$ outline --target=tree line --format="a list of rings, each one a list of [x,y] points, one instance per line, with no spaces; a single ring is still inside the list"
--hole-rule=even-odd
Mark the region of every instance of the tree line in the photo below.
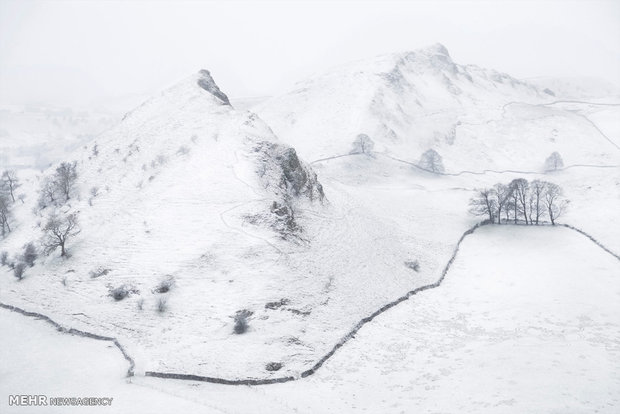
[[[546,217],[554,226],[557,219],[565,212],[568,202],[563,196],[562,188],[558,185],[550,182],[539,180],[529,181],[523,178],[517,178],[506,184],[499,183],[490,188],[479,189],[469,203],[470,207],[469,212],[477,216],[486,216],[489,222],[501,224],[502,218],[506,224],[511,222],[515,224],[521,221],[528,225],[537,225],[543,222]]]

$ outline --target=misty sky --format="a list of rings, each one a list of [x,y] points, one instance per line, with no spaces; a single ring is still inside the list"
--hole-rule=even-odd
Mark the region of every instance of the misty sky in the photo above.
[[[499,70],[520,78],[549,75],[602,77],[620,85],[620,1],[401,1],[397,2],[325,1],[253,1],[249,2],[219,1],[188,2],[174,1],[0,1],[0,103],[38,103],[86,107],[96,104],[134,105],[145,95],[152,94],[202,68],[210,69],[218,85],[230,96],[272,95],[287,90],[295,81],[345,62],[379,54],[415,49],[439,42],[446,46],[457,63],[471,63]]]

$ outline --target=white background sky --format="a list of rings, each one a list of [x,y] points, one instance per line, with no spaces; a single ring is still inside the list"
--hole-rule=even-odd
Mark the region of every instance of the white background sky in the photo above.
[[[0,0],[0,103],[44,103],[60,105],[87,106],[103,102],[110,104],[112,99],[153,93],[202,68],[210,69],[217,83],[230,96],[272,95],[288,89],[295,81],[345,62],[384,53],[415,49],[439,42],[446,46],[457,63],[472,63],[506,72],[520,78],[547,75],[602,77],[620,85],[620,1],[397,1],[315,1],[311,2],[293,1],[194,1],[18,1]]]

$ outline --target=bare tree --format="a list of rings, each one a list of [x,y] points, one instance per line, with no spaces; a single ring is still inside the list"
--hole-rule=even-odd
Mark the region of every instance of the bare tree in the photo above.
[[[44,236],[42,242],[44,249],[44,253],[47,255],[51,254],[56,248],[61,247],[61,257],[66,256],[66,250],[65,246],[68,239],[78,234],[80,231],[78,224],[77,213],[73,213],[66,216],[60,216],[56,214],[50,216],[47,222],[43,228]]]
[[[538,226],[540,218],[544,215],[545,211],[544,204],[544,199],[547,188],[547,183],[543,181],[537,180],[531,181],[530,188],[529,202],[530,212],[530,222],[534,222]]]
[[[57,190],[57,184],[55,180],[55,176],[50,177],[45,177],[42,183],[40,193],[38,204],[39,204],[39,208],[43,209],[49,205],[53,205],[56,204]]]
[[[71,163],[64,162],[56,169],[55,180],[56,186],[60,194],[64,197],[65,201],[69,200],[72,191],[78,176],[77,173],[77,162],[75,161]]]
[[[349,154],[371,154],[374,147],[374,143],[368,135],[364,134],[359,134],[353,142],[353,148]]]
[[[418,161],[418,166],[421,168],[434,173],[444,173],[444,167],[442,162],[442,158],[434,149],[429,149],[423,153],[419,162]]]
[[[568,201],[564,200],[562,196],[563,194],[561,187],[553,183],[546,183],[546,190],[544,200],[548,215],[551,221],[552,225],[555,225],[555,220],[561,216],[567,207]]]
[[[510,186],[513,192],[513,196],[515,201],[515,224],[517,220],[517,211],[521,211],[523,215],[526,224],[530,224],[527,213],[528,197],[529,188],[529,184],[527,180],[522,178],[513,180],[510,184]]]
[[[470,200],[470,210],[469,208],[470,213],[478,216],[482,216],[487,215],[490,222],[493,223],[496,209],[496,200],[495,191],[492,189],[482,189],[477,191],[476,195]]]
[[[8,192],[11,197],[12,201],[15,202],[15,196],[14,194],[16,189],[20,186],[18,178],[16,172],[12,170],[6,170],[2,173],[0,185],[3,189]]]
[[[11,213],[9,204],[10,202],[8,197],[6,194],[0,193],[0,230],[3,237],[5,236],[7,232],[11,232],[11,229],[9,223],[11,217]]]
[[[507,205],[509,202],[512,195],[512,191],[511,187],[500,183],[494,185],[492,194],[495,198],[495,204],[497,220],[497,224],[501,224],[501,214],[503,209],[506,208],[506,220],[508,220],[508,209]]]
[[[554,171],[564,167],[564,164],[562,158],[558,152],[554,152],[546,159],[545,164],[545,169],[548,171]]]

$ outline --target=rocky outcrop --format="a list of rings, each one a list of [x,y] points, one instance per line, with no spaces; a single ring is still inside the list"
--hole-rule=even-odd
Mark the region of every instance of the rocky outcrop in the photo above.
[[[282,194],[284,203],[288,204],[291,200],[299,198],[306,198],[311,201],[316,201],[323,202],[325,197],[322,185],[320,183],[315,172],[307,165],[300,161],[294,148],[270,142],[264,141],[257,146],[255,151],[260,154],[260,174],[266,187],[275,186],[276,192]]]
[[[208,92],[221,101],[225,105],[230,105],[230,101],[226,94],[221,91],[218,86],[213,79],[209,71],[205,69],[199,70],[197,83],[200,87]]]

